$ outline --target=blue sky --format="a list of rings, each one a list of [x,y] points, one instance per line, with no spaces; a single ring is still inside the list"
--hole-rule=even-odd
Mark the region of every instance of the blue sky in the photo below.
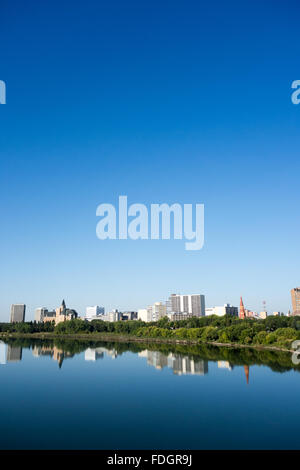
[[[290,309],[290,288],[300,285],[299,221],[300,107],[291,103],[291,83],[300,78],[299,2],[293,1],[222,1],[210,2],[188,1],[93,1],[11,2],[3,0],[1,4],[1,55],[0,78],[7,84],[7,105],[0,105],[0,177],[1,221],[0,320],[8,320],[10,303],[24,302],[28,307],[27,319],[31,319],[35,308],[40,306],[55,307],[65,298],[68,305],[83,313],[87,305],[100,304],[107,308],[136,309],[167,298],[170,293],[205,293],[207,307],[227,302],[237,305],[242,294],[246,307],[260,311],[265,299],[268,311]],[[96,207],[103,202],[116,204],[119,195],[127,194],[129,203],[205,203],[205,246],[199,253],[184,250],[184,241],[112,241],[101,241],[96,238]]]

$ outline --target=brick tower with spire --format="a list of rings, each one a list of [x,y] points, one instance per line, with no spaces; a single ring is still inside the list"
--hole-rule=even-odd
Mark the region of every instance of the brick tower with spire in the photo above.
[[[241,319],[245,319],[246,317],[245,310],[243,302],[242,297],[240,297],[240,305],[239,318]]]

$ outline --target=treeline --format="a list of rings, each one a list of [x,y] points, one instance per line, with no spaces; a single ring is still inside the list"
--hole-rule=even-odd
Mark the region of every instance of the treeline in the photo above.
[[[138,320],[133,321],[106,322],[99,320],[89,322],[79,319],[59,323],[56,327],[53,323],[38,323],[34,322],[9,324],[5,323],[0,323],[0,332],[32,333],[53,332],[60,335],[69,334],[84,334],[107,333],[123,334],[147,338],[165,338],[191,340],[200,343],[212,342],[229,343],[237,343],[249,345],[272,345],[289,349],[293,340],[300,339],[300,317],[270,316],[263,320],[246,319],[244,320],[228,315],[221,317],[212,315],[205,317],[194,317],[190,319],[172,322],[166,317],[157,322],[147,323]]]
[[[0,323],[0,332],[5,333],[33,333],[50,332],[54,332],[55,327],[54,322],[39,323],[35,322],[21,322],[19,323]]]
[[[154,325],[150,325],[139,329],[135,334],[139,337],[162,338],[167,338],[191,340],[201,343],[211,342],[230,343],[236,343],[248,345],[261,345],[276,346],[290,349],[292,341],[300,339],[300,317],[270,316],[263,320],[246,319],[244,320],[227,315],[223,317],[212,316],[192,319],[178,322],[174,326],[171,321],[168,325],[164,318]]]

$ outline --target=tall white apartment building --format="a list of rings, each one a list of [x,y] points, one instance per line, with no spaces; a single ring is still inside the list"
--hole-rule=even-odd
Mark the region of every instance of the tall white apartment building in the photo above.
[[[199,294],[189,295],[171,294],[167,302],[168,314],[174,313],[178,313],[187,314],[194,316],[205,316],[205,296]]]

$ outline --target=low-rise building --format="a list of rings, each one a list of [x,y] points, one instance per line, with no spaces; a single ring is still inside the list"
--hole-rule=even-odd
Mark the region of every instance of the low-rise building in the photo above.
[[[222,306],[217,306],[210,308],[206,308],[205,311],[205,315],[207,316],[212,315],[223,316],[227,314],[227,315],[238,316],[238,307],[235,307],[229,304],[225,304]]]
[[[263,311],[259,313],[260,320],[261,319],[266,319],[267,317],[267,312],[265,311]]]
[[[134,311],[126,311],[122,313],[122,320],[128,321],[135,320],[137,319],[138,313]]]
[[[186,320],[195,317],[195,315],[186,313],[172,313],[168,315],[169,320],[172,321],[177,321]]]

